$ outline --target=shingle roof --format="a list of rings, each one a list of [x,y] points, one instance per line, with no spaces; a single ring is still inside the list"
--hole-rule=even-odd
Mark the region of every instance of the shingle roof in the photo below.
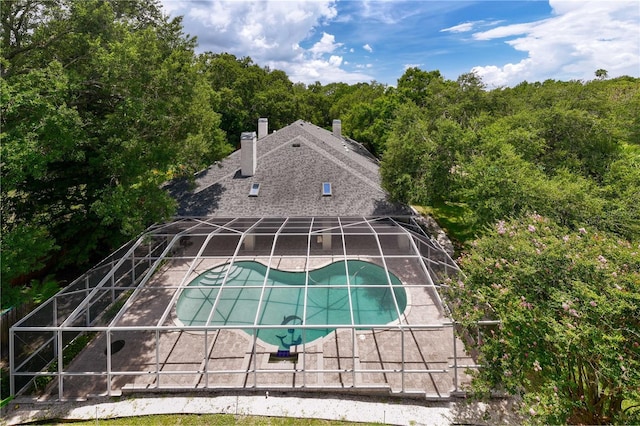
[[[257,141],[257,167],[254,176],[244,178],[240,173],[240,151],[236,151],[223,160],[200,172],[196,177],[195,188],[190,189],[186,182],[172,182],[167,188],[179,203],[178,216],[226,216],[231,217],[266,216],[277,217],[306,216],[347,216],[400,215],[411,214],[406,206],[388,201],[387,195],[380,185],[377,160],[359,144],[346,138],[335,137],[331,132],[309,123],[300,120]],[[322,182],[331,182],[333,195],[322,197]],[[261,184],[258,197],[248,197],[252,183]]]

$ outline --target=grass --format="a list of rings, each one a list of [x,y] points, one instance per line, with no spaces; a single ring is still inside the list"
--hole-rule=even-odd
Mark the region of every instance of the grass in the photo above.
[[[430,206],[413,206],[419,213],[432,216],[451,240],[457,252],[463,249],[468,243],[474,239],[477,232],[472,211],[462,203],[442,202],[437,202]]]
[[[622,402],[622,410],[626,416],[630,419],[632,423],[637,423],[640,418],[640,400],[627,399]]]
[[[204,415],[167,415],[145,416],[111,419],[101,419],[88,421],[72,422],[74,426],[93,426],[97,425],[110,426],[145,426],[168,425],[194,426],[217,425],[264,426],[285,426],[294,425],[317,426],[340,425],[344,426],[353,425],[363,425],[363,423],[358,423],[331,420],[307,419],[273,417],[251,416],[238,416],[226,414],[206,414]],[[50,423],[37,423],[41,424],[60,426],[69,424],[70,422],[58,423],[54,421]],[[371,423],[364,423],[366,425],[374,425]]]
[[[4,407],[6,405],[13,400],[13,396],[10,396],[0,401],[0,408]]]

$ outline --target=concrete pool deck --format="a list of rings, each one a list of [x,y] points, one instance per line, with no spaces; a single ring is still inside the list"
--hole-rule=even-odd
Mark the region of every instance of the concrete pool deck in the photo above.
[[[16,425],[30,422],[56,419],[69,421],[102,419],[163,414],[227,414],[237,416],[285,417],[298,419],[300,424],[305,423],[305,419],[322,419],[332,421],[364,422],[397,425],[417,425],[444,426],[458,424],[491,425],[520,425],[524,419],[517,414],[517,406],[512,400],[495,400],[488,403],[473,403],[462,400],[435,402],[421,401],[393,398],[337,397],[329,395],[311,395],[304,397],[272,392],[268,394],[204,396],[197,395],[181,396],[149,396],[122,398],[105,398],[88,401],[76,401],[39,403],[24,397],[14,400],[2,410],[1,425]]]

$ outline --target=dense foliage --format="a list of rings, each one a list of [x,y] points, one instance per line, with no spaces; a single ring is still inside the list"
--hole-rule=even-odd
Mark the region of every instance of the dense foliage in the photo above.
[[[438,73],[409,70],[397,84],[402,106],[396,109],[389,127],[381,172],[384,186],[396,200],[429,206],[448,205],[463,212],[478,241],[461,241],[461,265],[467,279],[452,284],[447,294],[455,319],[467,325],[467,336],[475,336],[476,320],[499,319],[503,324],[497,329],[484,328],[482,340],[467,339],[468,349],[478,354],[478,362],[485,367],[476,372],[472,390],[479,396],[492,390],[523,396],[523,411],[533,422],[593,424],[638,421],[640,416],[640,209],[640,136],[638,132],[640,80],[628,77],[606,80],[602,69],[595,81],[523,83],[515,87],[483,91],[481,82],[467,74],[455,82],[445,81]]]
[[[1,128],[2,132],[2,260],[3,306],[10,305],[19,289],[38,270],[80,265],[122,243],[155,221],[172,214],[174,201],[159,186],[174,175],[192,173],[230,152],[220,128],[219,97],[200,71],[194,55],[195,40],[183,35],[180,19],[166,20],[155,1],[53,1],[17,0],[1,2],[2,22]]]
[[[491,231],[473,243],[472,249],[459,260],[468,278],[463,282],[450,282],[448,296],[452,305],[471,336],[476,336],[476,320],[500,319],[500,327],[481,329],[481,339],[473,343],[479,350],[479,363],[483,365],[474,382],[476,392],[502,391],[511,394],[522,394],[530,417],[545,424],[581,423],[590,424],[637,421],[638,415],[622,403],[626,401],[638,401],[640,394],[640,269],[639,247],[617,236],[588,227],[572,230],[536,214],[508,221],[499,221]]]
[[[258,117],[268,117],[271,130],[301,119],[329,128],[334,118],[341,118],[343,132],[364,144],[381,159],[382,184],[395,200],[430,207],[435,211],[463,211],[467,230],[456,234],[466,281],[451,284],[447,295],[456,319],[471,329],[478,319],[501,319],[501,327],[484,331],[482,341],[466,340],[485,368],[477,372],[473,389],[479,394],[494,390],[521,395],[532,421],[591,423],[637,420],[640,382],[639,264],[640,240],[640,79],[628,77],[608,79],[606,70],[596,70],[594,81],[524,82],[512,88],[487,89],[477,75],[468,72],[452,82],[436,71],[408,68],[394,87],[371,83],[293,84],[285,73],[227,53],[195,53],[196,40],[184,34],[180,19],[164,18],[157,0],[7,0],[0,2],[2,30],[0,64],[2,307],[21,302],[24,298],[41,299],[55,290],[54,274],[68,267],[78,270],[157,221],[174,214],[174,202],[162,189],[162,183],[176,176],[185,177],[231,152],[241,132],[255,128]]]

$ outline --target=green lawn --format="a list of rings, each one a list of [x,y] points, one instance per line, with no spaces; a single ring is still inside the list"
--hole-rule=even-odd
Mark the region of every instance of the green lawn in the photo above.
[[[463,203],[439,202],[431,206],[413,206],[419,213],[433,217],[439,225],[446,233],[454,245],[457,253],[468,243],[474,239],[477,231],[474,226],[474,222],[472,213]]]

